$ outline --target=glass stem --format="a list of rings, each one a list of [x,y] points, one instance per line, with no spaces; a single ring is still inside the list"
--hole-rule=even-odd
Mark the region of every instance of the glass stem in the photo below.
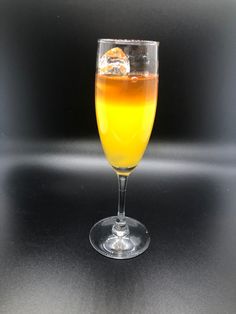
[[[119,188],[118,201],[118,212],[117,214],[119,222],[120,222],[124,221],[125,215],[125,208],[126,194],[127,186],[128,176],[126,176],[118,174],[118,184]]]
[[[121,237],[127,235],[129,232],[128,227],[125,220],[125,207],[126,193],[127,187],[128,175],[125,175],[117,174],[118,178],[118,185],[119,189],[118,194],[118,210],[116,222],[114,226],[113,227],[113,233],[117,236]]]

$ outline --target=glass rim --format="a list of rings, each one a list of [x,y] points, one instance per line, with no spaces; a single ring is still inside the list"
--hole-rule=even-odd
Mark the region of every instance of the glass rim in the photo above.
[[[118,44],[135,45],[146,45],[144,44],[151,45],[155,45],[159,46],[160,42],[158,41],[146,40],[128,39],[113,39],[101,38],[96,41],[99,43],[114,43]]]

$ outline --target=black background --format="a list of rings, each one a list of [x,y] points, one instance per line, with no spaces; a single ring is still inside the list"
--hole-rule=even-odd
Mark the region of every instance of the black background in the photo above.
[[[95,137],[97,132],[94,110],[94,77],[97,42],[97,38],[131,38],[160,40],[160,83],[158,109],[158,116],[152,136],[160,139],[171,140],[234,141],[236,134],[234,125],[236,117],[235,104],[236,56],[235,30],[236,26],[236,1],[164,1],[98,1],[94,0],[86,1],[51,1],[38,1],[2,2],[1,33],[1,108],[0,115],[1,135],[6,137],[37,138],[77,139],[81,137]]]
[[[236,223],[236,146],[235,110],[236,52],[235,30],[236,26],[236,1],[195,1],[191,0],[169,1],[115,1],[111,0],[91,1],[0,1],[0,314],[15,314],[133,313],[148,314],[236,314],[236,257],[235,253]],[[147,252],[133,260],[117,261],[102,257],[93,250],[88,239],[89,230],[95,222],[116,212],[117,183],[113,172],[106,162],[99,143],[94,110],[94,78],[97,38],[130,38],[156,40],[160,41],[160,76],[158,110],[151,141],[143,161],[130,177],[127,200],[127,214],[145,223],[151,234],[151,243]]]

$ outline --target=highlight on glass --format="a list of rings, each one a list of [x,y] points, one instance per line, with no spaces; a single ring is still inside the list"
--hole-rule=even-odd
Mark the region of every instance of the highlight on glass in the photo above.
[[[92,228],[89,236],[92,246],[100,253],[108,257],[118,259],[125,259],[134,257],[142,253],[148,248],[150,241],[150,236],[145,226],[138,221],[125,215],[125,202],[128,177],[138,164],[142,157],[147,147],[152,130],[156,112],[158,88],[158,51],[159,43],[155,41],[135,40],[102,39],[98,40],[97,62],[95,92],[96,114],[98,129],[101,142],[106,158],[117,175],[118,179],[118,211],[116,216],[106,218],[96,223]]]

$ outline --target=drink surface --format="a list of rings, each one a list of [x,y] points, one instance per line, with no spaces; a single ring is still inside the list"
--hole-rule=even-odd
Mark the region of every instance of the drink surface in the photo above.
[[[132,168],[136,166],[142,157],[148,143],[151,133],[156,111],[158,76],[153,74],[143,75],[114,76],[110,75],[96,74],[96,114],[99,133],[103,148],[107,159],[112,166],[116,168]]]

